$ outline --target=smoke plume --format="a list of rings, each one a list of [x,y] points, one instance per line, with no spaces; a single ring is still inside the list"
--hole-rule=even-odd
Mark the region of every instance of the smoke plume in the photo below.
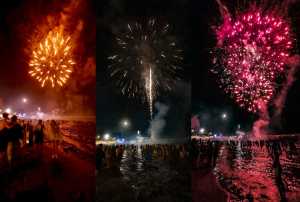
[[[166,122],[165,117],[168,112],[169,108],[168,106],[162,103],[158,102],[156,102],[155,105],[155,107],[157,111],[157,113],[151,122],[149,127],[148,132],[151,136],[151,140],[152,142],[156,142],[159,138],[166,124]]]
[[[264,137],[267,133],[268,128],[270,121],[270,119],[267,105],[262,101],[260,105],[259,106],[259,118],[258,120],[254,122],[252,129],[252,134],[255,138],[259,138]]]
[[[288,72],[287,73],[286,80],[280,92],[276,98],[274,102],[275,109],[276,109],[273,116],[273,121],[275,125],[280,126],[281,124],[281,114],[283,109],[285,105],[287,95],[290,88],[295,80],[295,75],[298,69],[300,62],[300,56],[298,55],[294,55],[296,56],[292,56],[288,61],[287,64],[290,68]]]

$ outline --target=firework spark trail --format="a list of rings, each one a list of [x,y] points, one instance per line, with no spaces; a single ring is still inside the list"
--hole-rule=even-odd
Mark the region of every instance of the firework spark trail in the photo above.
[[[70,40],[70,36],[63,36],[62,32],[56,31],[50,31],[46,37],[39,43],[37,48],[32,52],[32,56],[29,63],[30,68],[29,74],[37,80],[41,85],[41,87],[45,87],[46,83],[50,83],[53,88],[57,86],[61,86],[65,85],[70,76],[73,71],[73,66],[75,63],[72,57],[72,48]]]
[[[153,103],[160,91],[170,91],[172,88],[176,80],[179,79],[179,75],[178,70],[181,69],[180,65],[183,59],[182,52],[178,47],[174,37],[169,34],[169,25],[151,19],[144,23],[130,23],[126,25],[123,30],[117,33],[116,42],[116,49],[113,55],[108,57],[110,63],[108,68],[111,78],[115,80],[117,85],[121,90],[121,92],[129,97],[137,97],[141,98],[149,104],[150,116],[152,120],[153,112]]]
[[[153,66],[149,65],[149,70],[147,74],[145,74],[145,88],[147,99],[147,103],[148,101],[149,107],[150,121],[152,120],[153,114],[153,84],[152,71],[152,67]]]
[[[284,74],[286,62],[290,56],[290,52],[293,45],[292,41],[293,39],[289,21],[283,16],[271,9],[268,10],[255,6],[250,7],[245,11],[237,13],[235,16],[231,16],[226,7],[218,1],[223,19],[223,23],[215,29],[218,41],[216,55],[213,61],[217,67],[212,71],[221,77],[220,82],[226,93],[230,94],[239,105],[251,112],[258,112],[263,105],[267,105],[274,96],[276,88],[276,79]]]
[[[149,102],[150,114],[150,118],[152,121],[153,109],[153,102],[152,87],[152,69],[150,66],[149,71],[149,93],[148,91],[149,95]]]

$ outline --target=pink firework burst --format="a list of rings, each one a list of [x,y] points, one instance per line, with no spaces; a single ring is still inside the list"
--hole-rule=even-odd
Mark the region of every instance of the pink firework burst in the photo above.
[[[216,56],[214,62],[218,62],[220,68],[215,72],[221,75],[220,82],[226,93],[229,93],[239,105],[251,112],[257,112],[262,105],[267,105],[270,101],[275,93],[275,88],[276,80],[285,70],[285,65],[292,49],[292,36],[289,23],[284,17],[272,11],[264,11],[256,6],[244,12],[238,13],[234,18],[228,15],[224,16],[224,22],[216,30],[217,40],[218,40]]]

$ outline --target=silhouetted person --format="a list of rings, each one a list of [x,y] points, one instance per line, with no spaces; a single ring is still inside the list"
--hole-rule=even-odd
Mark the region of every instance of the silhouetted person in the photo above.
[[[33,140],[34,136],[34,133],[33,128],[32,121],[30,121],[27,123],[27,127],[26,127],[28,135],[29,145],[31,148],[33,145],[34,138]]]
[[[2,120],[0,120],[0,152],[1,154],[5,154],[5,153],[7,149],[7,140],[9,124],[9,120],[8,115],[7,113],[3,113],[2,116]]]
[[[44,141],[44,125],[42,120],[39,120],[37,125],[35,126],[34,131],[35,143],[37,148],[38,154],[38,155],[42,155],[42,144]]]
[[[271,154],[273,161],[273,166],[275,173],[275,182],[278,188],[280,195],[281,202],[286,202],[287,200],[285,194],[285,187],[282,178],[282,168],[280,162],[281,149],[279,143],[280,142],[275,141],[271,143]]]
[[[10,168],[12,165],[12,160],[18,147],[22,144],[23,133],[23,129],[21,125],[17,122],[17,116],[14,115],[11,119],[10,128],[9,127],[8,131],[7,142],[8,140],[7,149],[7,157]]]
[[[103,146],[101,143],[96,149],[96,169],[98,170],[102,168],[104,164],[105,160],[105,152],[103,150]]]
[[[63,138],[61,133],[60,128],[57,121],[53,120],[51,120],[50,123],[47,128],[48,128],[47,132],[48,137],[51,142],[52,150],[52,158],[58,158],[58,147]]]
[[[42,121],[43,120],[39,120],[37,125],[36,125],[34,130],[35,142],[37,144],[42,144],[44,140],[44,125]]]

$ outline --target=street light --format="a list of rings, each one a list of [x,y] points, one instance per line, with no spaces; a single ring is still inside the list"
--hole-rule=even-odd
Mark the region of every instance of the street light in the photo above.
[[[110,134],[109,133],[105,133],[107,134],[104,134],[104,139],[107,140],[110,138]]]
[[[226,113],[224,113],[222,115],[222,119],[224,120],[228,118],[226,117],[228,117]]]
[[[10,114],[12,110],[10,108],[6,108],[5,112],[9,114]]]
[[[22,101],[23,103],[27,103],[28,101],[28,99],[27,98],[23,98]]]
[[[121,123],[124,128],[128,128],[130,124],[128,120],[123,120],[122,123]]]
[[[205,132],[205,128],[201,128],[200,131],[201,135],[202,134]]]
[[[140,130],[137,130],[137,134],[140,135],[141,131],[140,133]]]

